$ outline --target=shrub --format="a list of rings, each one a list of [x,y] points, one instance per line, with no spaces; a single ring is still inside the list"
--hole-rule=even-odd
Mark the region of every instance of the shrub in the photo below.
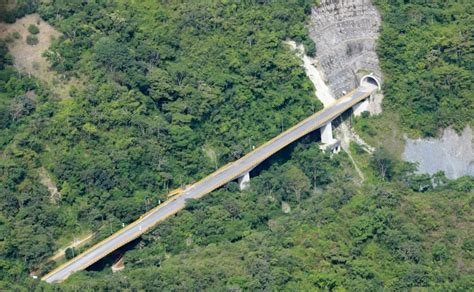
[[[12,33],[13,38],[16,39],[20,39],[21,38],[21,34],[17,31],[16,31]]]
[[[39,33],[40,32],[38,27],[36,25],[32,24],[30,24],[28,28],[28,30],[31,34],[35,35]]]
[[[65,251],[65,256],[66,260],[72,259],[74,256],[75,255],[74,248],[67,248]]]
[[[434,260],[437,261],[445,261],[449,259],[449,252],[447,246],[443,243],[438,241],[437,243],[436,241],[432,248],[432,255]]]
[[[35,45],[39,43],[39,41],[37,37],[33,35],[28,35],[26,38],[26,43],[30,45]]]
[[[384,149],[382,148],[378,148],[373,154],[373,155],[370,160],[370,165],[383,180],[389,179],[392,177],[393,173],[394,164],[394,160],[390,154]]]
[[[4,40],[6,43],[12,43],[14,41],[14,37],[13,39],[12,34],[11,36],[10,34],[6,36]]]
[[[29,115],[36,109],[36,105],[34,101],[26,96],[25,95],[22,95],[15,97],[12,101],[10,105],[10,115],[13,121],[19,120],[21,118]]]

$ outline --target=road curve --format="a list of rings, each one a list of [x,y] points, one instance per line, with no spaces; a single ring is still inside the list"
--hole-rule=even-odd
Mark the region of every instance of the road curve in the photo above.
[[[150,210],[135,221],[92,247],[83,253],[74,258],[42,277],[43,280],[49,283],[60,282],[69,277],[72,273],[82,270],[129,242],[138,237],[157,224],[185,207],[186,200],[199,198],[246,173],[278,151],[303,136],[317,129],[336,118],[351,107],[369,96],[378,87],[367,84],[360,87],[339,99],[332,105],[312,115],[254,150],[233,163],[229,163],[203,179],[188,187],[184,191],[160,205]]]

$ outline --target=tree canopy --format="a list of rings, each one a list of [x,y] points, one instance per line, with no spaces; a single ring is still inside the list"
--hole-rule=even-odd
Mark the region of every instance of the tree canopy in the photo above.
[[[9,21],[34,10],[63,33],[44,55],[61,78],[85,81],[72,86],[67,96],[58,95],[36,78],[17,72],[5,41],[0,42],[0,290],[147,290],[151,287],[160,290],[330,290],[343,289],[366,290],[426,288],[436,290],[468,290],[472,285],[473,240],[471,227],[473,178],[467,176],[451,182],[441,172],[432,176],[414,173],[414,166],[394,159],[382,147],[372,156],[362,151],[353,154],[368,180],[361,184],[350,160],[344,153],[333,155],[319,150],[315,134],[302,138],[253,170],[250,190],[240,192],[234,181],[200,200],[189,201],[186,209],[134,242],[124,258],[126,270],[112,275],[111,270],[98,268],[80,272],[56,288],[29,276],[48,272],[54,264],[47,259],[77,235],[95,231],[95,242],[114,232],[166,198],[166,192],[196,180],[240,156],[322,107],[314,96],[314,90],[297,57],[283,45],[288,38],[305,44],[308,52],[314,51],[305,23],[314,1],[146,1],[18,1],[16,8],[0,16]],[[418,4],[377,0],[385,19],[379,48],[386,81],[387,108],[400,110],[404,125],[432,136],[438,127],[451,124],[460,129],[472,116],[471,65],[469,25],[466,14],[455,1]],[[66,249],[67,258],[82,252],[83,248]],[[54,184],[59,192],[53,194],[47,184]],[[98,264],[108,267],[107,260]],[[51,182],[44,183],[45,174]]]
[[[467,125],[473,126],[474,108],[474,93],[472,85],[474,81],[474,55],[472,51],[474,44],[472,15],[474,8],[473,2],[445,1],[435,1],[428,3],[416,1],[409,2],[378,0],[376,2],[382,14],[383,20],[380,38],[378,44],[378,52],[385,78],[384,83],[385,102],[386,108],[400,113],[403,126],[424,136],[434,136],[438,135],[438,129],[451,126],[460,131]]]

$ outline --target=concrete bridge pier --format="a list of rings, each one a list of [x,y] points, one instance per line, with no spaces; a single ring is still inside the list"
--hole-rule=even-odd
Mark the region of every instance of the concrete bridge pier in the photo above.
[[[239,187],[241,191],[247,189],[250,185],[250,173],[248,172],[242,176],[238,178]]]
[[[338,153],[340,150],[340,141],[336,139],[334,139],[332,131],[332,123],[328,122],[320,128],[321,134],[321,141],[322,145],[319,147],[323,150],[329,150],[333,152],[334,153]]]
[[[369,111],[369,104],[371,97],[370,97],[366,99],[365,100],[360,102],[353,106],[353,112],[356,117],[361,115],[363,112],[368,111]]]

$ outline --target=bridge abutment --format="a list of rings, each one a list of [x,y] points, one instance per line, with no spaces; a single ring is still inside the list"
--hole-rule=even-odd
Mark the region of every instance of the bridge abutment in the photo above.
[[[375,90],[369,97],[353,106],[353,112],[355,116],[359,116],[364,112],[366,111],[372,113],[374,112],[373,108],[371,109],[373,106],[374,100],[374,96],[377,94]],[[371,72],[370,74],[363,76],[360,81],[360,86],[371,87],[377,86],[377,91],[381,91],[381,79],[372,73]]]

